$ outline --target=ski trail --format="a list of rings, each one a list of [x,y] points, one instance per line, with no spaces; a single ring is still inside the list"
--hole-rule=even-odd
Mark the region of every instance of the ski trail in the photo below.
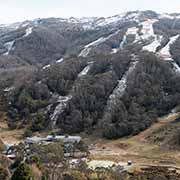
[[[55,128],[57,121],[58,118],[60,114],[62,114],[65,108],[66,108],[69,101],[72,97],[71,95],[67,96],[59,96],[57,102],[58,104],[55,109],[53,113],[53,114],[50,115],[50,117],[52,124],[52,128]]]
[[[52,121],[51,126],[53,130],[56,127],[57,121],[60,115],[63,113],[69,102],[72,99],[72,95],[70,94],[66,96],[58,96],[58,98],[57,103],[58,103],[54,110],[54,112],[50,115],[51,123]],[[91,67],[93,63],[94,62],[89,62],[87,66],[78,74],[77,78],[81,78],[83,76],[87,74]],[[74,89],[74,86],[71,88]],[[50,108],[49,106],[48,108]]]
[[[115,35],[117,35],[120,31],[121,30],[117,30],[116,32],[111,34],[106,37],[101,37],[98,39],[84,46],[84,48],[80,53],[78,56],[81,57],[87,57],[91,51],[93,47],[96,47],[101,44],[108,40]]]
[[[111,95],[110,94],[109,100],[109,104],[113,103],[115,102],[117,97],[119,98],[123,96],[124,93],[127,86],[127,79],[128,77],[132,72],[135,68],[137,63],[137,61],[135,61],[131,63],[129,69],[126,71],[121,80],[119,80],[117,87],[116,87]]]

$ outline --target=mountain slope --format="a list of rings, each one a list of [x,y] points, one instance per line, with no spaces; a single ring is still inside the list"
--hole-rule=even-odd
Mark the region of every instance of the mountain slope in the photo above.
[[[2,93],[1,101],[7,102],[5,110],[8,115],[9,126],[13,128],[20,124],[22,127],[26,126],[33,131],[58,128],[60,132],[72,133],[86,131],[91,132],[95,129],[101,129],[107,138],[117,138],[132,134],[136,134],[150,126],[158,116],[166,114],[179,104],[180,96],[180,78],[179,74],[180,70],[179,63],[180,18],[179,14],[160,14],[150,11],[134,11],[106,18],[75,18],[65,19],[59,18],[37,19],[33,21],[28,21],[0,27],[0,89]]]

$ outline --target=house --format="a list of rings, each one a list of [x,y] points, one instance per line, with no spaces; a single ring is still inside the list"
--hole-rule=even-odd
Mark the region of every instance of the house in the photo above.
[[[64,136],[66,135],[58,136],[52,136],[50,135],[46,137],[36,137],[38,136],[30,137],[26,138],[25,143],[27,148],[28,147],[32,144],[47,144],[59,141],[63,142],[64,156],[67,157],[82,157],[87,156],[87,154],[86,152],[82,152],[79,150],[78,150],[76,145],[79,144],[82,139],[80,136]]]
[[[44,145],[59,141],[63,142],[63,146],[64,154],[65,157],[83,157],[87,156],[87,152],[82,152],[78,149],[77,145],[80,143],[82,138],[79,136],[49,136],[43,137],[33,136],[35,137],[30,137],[26,138],[24,142],[25,146],[24,151],[24,155],[27,159],[32,154],[31,149],[30,150],[31,145],[36,144],[44,144]],[[15,159],[16,157],[16,148],[12,145],[7,145],[6,150],[4,153],[7,157],[11,159]]]

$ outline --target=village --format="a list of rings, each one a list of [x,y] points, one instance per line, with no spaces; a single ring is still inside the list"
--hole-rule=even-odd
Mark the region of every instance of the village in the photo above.
[[[12,161],[14,161],[17,159],[18,153],[17,147],[23,148],[23,159],[24,162],[30,160],[34,153],[33,151],[32,153],[32,146],[41,145],[51,145],[52,143],[56,143],[61,142],[63,146],[64,157],[69,163],[70,167],[74,167],[81,162],[83,162],[87,164],[90,169],[103,168],[112,168],[119,169],[119,171],[123,171],[128,169],[128,168],[132,167],[133,163],[131,160],[128,161],[124,163],[120,162],[119,163],[111,161],[105,160],[95,160],[91,159],[89,155],[91,150],[93,152],[94,147],[89,146],[85,145],[81,137],[79,136],[70,136],[66,135],[57,136],[49,135],[45,137],[35,136],[31,137],[27,137],[24,141],[19,143],[20,144],[5,144],[6,148],[3,154]]]

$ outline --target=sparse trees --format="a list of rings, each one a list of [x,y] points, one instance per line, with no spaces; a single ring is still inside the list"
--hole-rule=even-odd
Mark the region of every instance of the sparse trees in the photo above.
[[[34,177],[31,169],[30,166],[24,163],[21,163],[15,171],[12,176],[11,180],[34,180]]]

